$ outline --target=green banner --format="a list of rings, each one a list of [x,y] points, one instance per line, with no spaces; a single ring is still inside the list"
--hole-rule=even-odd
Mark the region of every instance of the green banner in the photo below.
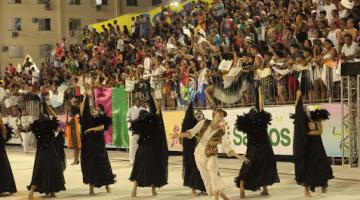
[[[124,89],[124,88],[123,84],[121,87],[115,88],[112,89],[112,104],[113,126],[113,145],[123,148],[128,148],[129,146],[128,129],[126,119],[126,117],[128,109],[128,96]]]

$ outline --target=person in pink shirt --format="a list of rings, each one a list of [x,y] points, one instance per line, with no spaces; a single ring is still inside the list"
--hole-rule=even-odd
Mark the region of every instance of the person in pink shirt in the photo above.
[[[9,62],[8,73],[11,75],[15,75],[16,73],[16,67],[12,65],[14,64],[10,63]]]

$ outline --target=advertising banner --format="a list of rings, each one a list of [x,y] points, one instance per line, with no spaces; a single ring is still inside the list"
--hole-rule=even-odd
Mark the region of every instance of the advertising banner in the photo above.
[[[289,118],[290,114],[295,112],[295,106],[274,106],[272,107],[267,107],[264,109],[272,114],[272,122],[268,129],[268,133],[276,155],[293,155],[293,136],[294,130],[293,120]],[[321,104],[319,105],[307,106],[311,109],[320,108],[327,109],[331,114],[330,120],[325,121],[323,125],[324,130],[322,136],[323,141],[328,157],[341,157],[341,104]],[[238,153],[242,154],[246,152],[247,136],[243,133],[236,130],[234,126],[237,116],[249,111],[251,108],[237,108],[235,109],[225,109],[229,115],[226,118],[229,128],[229,134],[233,149]],[[166,132],[169,139],[169,149],[172,151],[181,151],[182,147],[179,141],[171,139],[171,137],[176,127],[180,127],[186,111],[172,111],[166,112],[164,111],[163,113]],[[207,119],[212,119],[212,110],[202,110]],[[221,153],[222,149],[220,146],[219,150]]]
[[[112,88],[98,88],[94,90],[95,98],[95,103],[98,107],[98,105],[103,105],[103,106],[105,110],[104,110],[107,116],[112,116]],[[112,134],[113,132],[112,127],[113,129],[112,125],[111,125],[108,130],[104,132],[104,139],[106,144],[112,144]]]

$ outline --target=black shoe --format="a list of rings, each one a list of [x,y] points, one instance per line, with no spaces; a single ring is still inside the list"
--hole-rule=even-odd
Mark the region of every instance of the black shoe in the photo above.
[[[77,160],[73,161],[74,162],[70,165],[78,165],[79,164],[79,160]]]

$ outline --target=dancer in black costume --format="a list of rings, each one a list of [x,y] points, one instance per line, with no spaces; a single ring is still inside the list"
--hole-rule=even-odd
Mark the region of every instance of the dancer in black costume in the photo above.
[[[244,132],[248,138],[246,157],[251,161],[247,164],[243,164],[240,170],[239,176],[235,178],[236,187],[240,187],[240,197],[245,199],[245,190],[250,190],[255,191],[263,187],[261,195],[265,196],[269,195],[267,187],[268,186],[273,184],[279,182],[279,177],[277,171],[276,161],[270,140],[267,130],[271,120],[271,114],[263,110],[264,105],[262,85],[258,89],[257,102],[256,108],[252,108],[249,113],[239,116],[236,123],[237,130]]]
[[[55,193],[60,191],[65,190],[65,181],[63,173],[65,169],[65,157],[63,148],[64,146],[64,138],[62,134],[58,134],[55,138],[55,132],[59,129],[59,124],[56,118],[55,112],[43,101],[42,106],[43,110],[38,119],[31,124],[31,129],[36,137],[37,142],[37,146],[34,166],[31,184],[27,187],[30,191],[28,197],[29,199],[33,199],[34,192],[44,193],[51,196],[51,197],[55,197]]]
[[[166,135],[161,111],[159,107],[155,105],[154,99],[148,100],[149,106],[149,112],[145,110],[141,110],[138,119],[132,122],[130,129],[135,134],[139,134],[139,138],[138,142],[139,146],[135,156],[135,160],[129,180],[135,183],[131,196],[136,198],[137,192],[137,187],[151,187],[153,196],[157,196],[156,187],[161,187],[167,184],[168,176],[168,151]]]
[[[185,137],[182,141],[183,149],[183,172],[184,186],[189,186],[192,190],[192,195],[197,197],[196,190],[200,190],[201,192],[205,192],[206,190],[200,173],[196,165],[194,154],[195,149],[197,144],[197,142],[196,138],[189,139]],[[192,103],[190,103],[186,112],[184,120],[183,120],[181,132],[185,132],[188,130],[192,129],[199,121],[204,120],[205,117],[203,115],[198,118],[195,117]]]
[[[295,165],[295,173],[297,184],[305,187],[305,197],[311,197],[310,190],[314,192],[316,187],[322,187],[322,192],[326,194],[329,180],[334,178],[331,167],[329,163],[321,137],[322,131],[323,133],[322,121],[328,119],[330,114],[324,109],[312,111],[307,110],[305,111],[302,100],[302,93],[298,89],[297,94],[295,115],[291,118],[294,118],[294,144],[293,149]]]
[[[84,96],[81,106],[80,110],[81,120],[81,126],[83,134],[82,139],[81,166],[83,177],[83,183],[89,184],[89,194],[94,196],[94,187],[99,188],[106,185],[106,192],[111,193],[109,185],[115,183],[115,174],[113,174],[111,166],[106,149],[104,138],[104,131],[108,129],[112,122],[111,118],[107,117],[104,112],[104,108],[101,104],[97,106],[96,110],[91,110],[89,103],[89,97]]]
[[[12,194],[17,192],[17,191],[12,171],[7,155],[5,145],[6,147],[6,142],[10,140],[13,132],[11,128],[7,125],[4,125],[2,120],[2,116],[0,114],[0,128],[1,132],[0,137],[0,194],[7,193]]]

